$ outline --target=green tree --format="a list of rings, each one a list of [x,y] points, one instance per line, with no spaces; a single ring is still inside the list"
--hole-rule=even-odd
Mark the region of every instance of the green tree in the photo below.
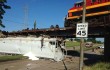
[[[100,41],[96,41],[98,44],[102,44],[102,42]]]
[[[70,38],[70,41],[73,41],[73,38]]]
[[[4,28],[6,26],[2,23],[3,15],[6,13],[4,9],[8,9],[12,8],[4,3],[7,3],[7,0],[0,0],[0,26]]]
[[[78,42],[80,42],[80,38],[75,38],[74,40]]]
[[[80,38],[75,38],[74,40],[78,42],[82,41],[81,40]],[[86,42],[86,39],[84,39],[84,42]]]
[[[96,38],[89,38],[88,37],[87,42],[91,42],[96,43]]]

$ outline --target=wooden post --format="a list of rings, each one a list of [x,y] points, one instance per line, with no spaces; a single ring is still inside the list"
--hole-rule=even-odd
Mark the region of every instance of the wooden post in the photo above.
[[[79,65],[80,63],[79,67],[79,70],[83,70],[83,65],[84,53],[83,49],[84,47],[84,38],[81,38],[80,49],[80,56],[79,63],[80,61]],[[83,0],[83,14],[82,19],[82,23],[85,23],[85,18],[86,14],[85,16],[86,12],[86,0]]]

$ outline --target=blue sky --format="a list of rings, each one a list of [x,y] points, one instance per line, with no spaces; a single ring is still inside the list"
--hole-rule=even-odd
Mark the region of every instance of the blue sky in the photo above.
[[[5,24],[6,28],[2,28],[0,27],[1,30],[12,31],[16,31],[21,30],[27,27],[29,28],[32,29],[33,27],[33,25],[36,19],[37,24],[37,28],[48,28],[52,25],[56,26],[54,25],[58,24],[60,27],[64,27],[64,17],[66,16],[69,9],[72,8],[75,2],[79,1],[81,0],[7,0],[7,3],[6,4],[12,7],[10,8],[12,9],[7,9],[6,12],[3,17],[4,17],[3,20],[3,24]],[[103,38],[99,38],[96,40],[100,40],[103,41]],[[29,25],[26,26],[25,22],[26,23]],[[27,11],[26,13],[26,9],[27,7]],[[27,13],[27,17],[26,15]]]
[[[54,25],[54,27],[57,23],[60,27],[64,27],[64,18],[67,14],[67,12],[72,6],[73,8],[74,2],[79,1],[81,0],[6,0],[9,2],[5,3],[10,6],[11,6],[11,9],[6,10],[6,12],[3,19],[3,23],[5,24],[6,28],[0,28],[3,30],[9,31],[13,31],[20,30],[27,27],[25,23],[28,23],[28,26],[30,29],[33,28],[33,24],[36,19],[37,24],[37,28],[48,28],[51,26],[49,25]],[[26,10],[27,7],[27,12],[25,12]],[[27,13],[27,17],[26,15]]]

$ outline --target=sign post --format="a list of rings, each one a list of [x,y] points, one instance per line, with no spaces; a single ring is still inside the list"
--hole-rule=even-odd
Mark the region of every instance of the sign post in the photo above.
[[[84,53],[83,49],[84,45],[84,40],[83,36],[87,37],[85,36],[88,34],[84,34],[87,32],[82,30],[84,29],[79,29],[78,28],[79,32],[78,34],[77,32],[77,38],[78,36],[81,37],[80,49],[80,53],[79,66],[79,70],[83,70],[83,65]],[[85,24],[85,18],[86,14],[85,16],[86,12],[86,0],[83,0],[83,11],[82,20],[82,24],[83,25],[84,22]],[[79,23],[78,26],[80,25]],[[81,25],[81,28],[82,28],[82,27]],[[86,29],[85,28],[85,30],[86,30]]]

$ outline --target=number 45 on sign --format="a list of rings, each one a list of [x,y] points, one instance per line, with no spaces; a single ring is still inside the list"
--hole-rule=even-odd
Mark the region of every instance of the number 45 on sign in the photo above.
[[[88,37],[88,23],[77,23],[76,36],[77,37]]]

